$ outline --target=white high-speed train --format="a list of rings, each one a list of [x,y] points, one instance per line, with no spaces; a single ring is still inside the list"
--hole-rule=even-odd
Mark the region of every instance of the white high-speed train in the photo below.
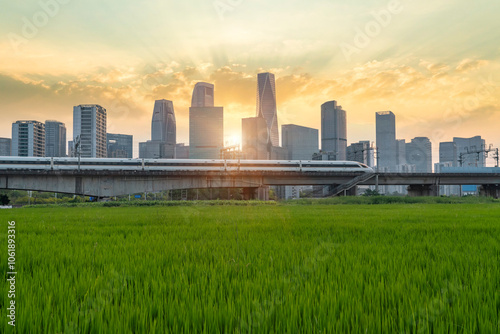
[[[350,161],[309,161],[253,160],[208,160],[186,159],[133,159],[81,158],[79,163],[79,158],[52,158],[0,157],[0,170],[90,170],[103,171],[107,170],[114,171],[218,171],[246,171],[251,172],[268,171],[291,172],[357,172],[374,173],[373,169],[362,163]]]

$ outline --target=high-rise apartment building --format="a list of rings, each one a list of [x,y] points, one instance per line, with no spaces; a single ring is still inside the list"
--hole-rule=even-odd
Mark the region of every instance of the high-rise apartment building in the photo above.
[[[257,94],[257,117],[263,117],[266,122],[268,130],[268,139],[273,146],[279,146],[279,134],[278,127],[277,108],[276,97],[275,76],[271,73],[258,73]]]
[[[197,83],[194,88],[192,100],[192,105],[189,110],[189,157],[192,159],[219,159],[221,150],[224,146],[223,123],[223,107],[214,107],[214,85],[206,83]]]
[[[482,136],[474,136],[476,137],[466,138],[454,137],[452,141],[456,144],[457,152],[457,156],[458,166],[469,167],[486,167],[486,153],[484,153],[486,146],[485,140],[480,137]]]
[[[45,126],[43,123],[36,121],[18,121],[12,124],[12,148],[11,146],[12,156],[37,157],[45,157]]]
[[[83,105],[75,106],[73,109],[73,141],[78,154],[82,157],[91,158],[107,158],[107,116],[106,109],[99,105],[95,104],[85,104]]]
[[[432,145],[428,137],[417,137],[413,139],[412,138],[411,142],[406,144],[406,160],[409,165],[415,165],[416,172],[421,173],[432,173]]]
[[[0,156],[11,156],[11,148],[12,140],[9,138],[0,138]]]
[[[347,160],[347,135],[346,112],[341,106],[337,104],[337,101],[330,101],[325,103],[321,107],[321,150],[324,152],[331,152],[336,158],[335,160]]]
[[[266,121],[263,117],[254,117],[250,118],[242,118],[242,150],[247,160],[268,160],[270,157],[270,144],[268,140],[268,129]]]
[[[133,135],[118,134],[114,134],[108,133],[107,136],[107,150],[108,158],[133,158]]]
[[[289,160],[310,160],[312,155],[319,152],[319,134],[317,129],[291,124],[282,125],[282,147],[287,150]]]
[[[175,158],[176,134],[176,123],[173,102],[164,99],[155,101],[152,120],[151,131],[151,141],[144,142],[139,144],[139,158],[158,159],[171,159]]]
[[[66,129],[65,124],[57,121],[49,120],[45,122],[45,157],[66,157]]]
[[[395,115],[390,111],[376,112],[376,134],[377,156],[377,168],[389,171],[395,171],[398,164],[398,151],[397,149],[398,145],[396,141],[396,126]]]

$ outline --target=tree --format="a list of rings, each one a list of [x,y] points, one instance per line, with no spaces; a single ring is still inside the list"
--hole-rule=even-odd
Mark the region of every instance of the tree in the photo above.
[[[363,195],[366,196],[380,196],[380,193],[376,190],[367,189]]]
[[[10,203],[10,200],[8,196],[4,194],[3,194],[1,195],[0,196],[0,205],[6,206],[7,205]]]

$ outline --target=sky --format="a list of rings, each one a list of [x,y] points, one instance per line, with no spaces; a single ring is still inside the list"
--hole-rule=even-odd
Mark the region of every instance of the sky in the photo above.
[[[188,142],[188,115],[192,91],[196,82],[203,81],[215,84],[215,104],[224,107],[224,136],[227,144],[237,142],[241,135],[241,118],[256,116],[256,75],[262,71],[275,73],[279,124],[296,124],[320,129],[320,105],[334,99],[347,111],[348,143],[375,139],[375,112],[390,110],[396,114],[397,138],[409,140],[419,136],[429,137],[433,144],[434,161],[438,160],[438,144],[456,137],[483,136],[487,143],[500,148],[500,36],[500,1],[430,0],[353,1],[327,0],[298,1],[228,0],[140,1],[122,0],[27,0],[3,3],[0,18],[0,137],[11,137],[11,124],[18,120],[56,120],[64,122],[68,129],[68,139],[72,138],[72,107],[81,104],[101,104],[108,112],[108,132],[134,135],[134,150],[137,154],[139,142],[150,139],[151,119],[155,99],[173,100],[177,122],[177,143]]]

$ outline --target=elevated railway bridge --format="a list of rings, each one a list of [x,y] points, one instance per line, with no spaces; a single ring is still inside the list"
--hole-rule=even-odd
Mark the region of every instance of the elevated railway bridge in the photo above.
[[[180,189],[229,188],[244,188],[245,198],[256,198],[265,199],[265,189],[270,186],[278,186],[293,185],[299,186],[322,185],[334,185],[337,193],[341,193],[361,185],[373,186],[380,185],[407,185],[410,196],[438,196],[440,185],[481,185],[483,195],[499,198],[500,194],[500,173],[384,173],[344,172],[256,171],[188,171],[94,170],[0,170],[0,189],[13,190],[25,190],[64,193],[102,198],[146,192],[150,193],[164,191]]]

